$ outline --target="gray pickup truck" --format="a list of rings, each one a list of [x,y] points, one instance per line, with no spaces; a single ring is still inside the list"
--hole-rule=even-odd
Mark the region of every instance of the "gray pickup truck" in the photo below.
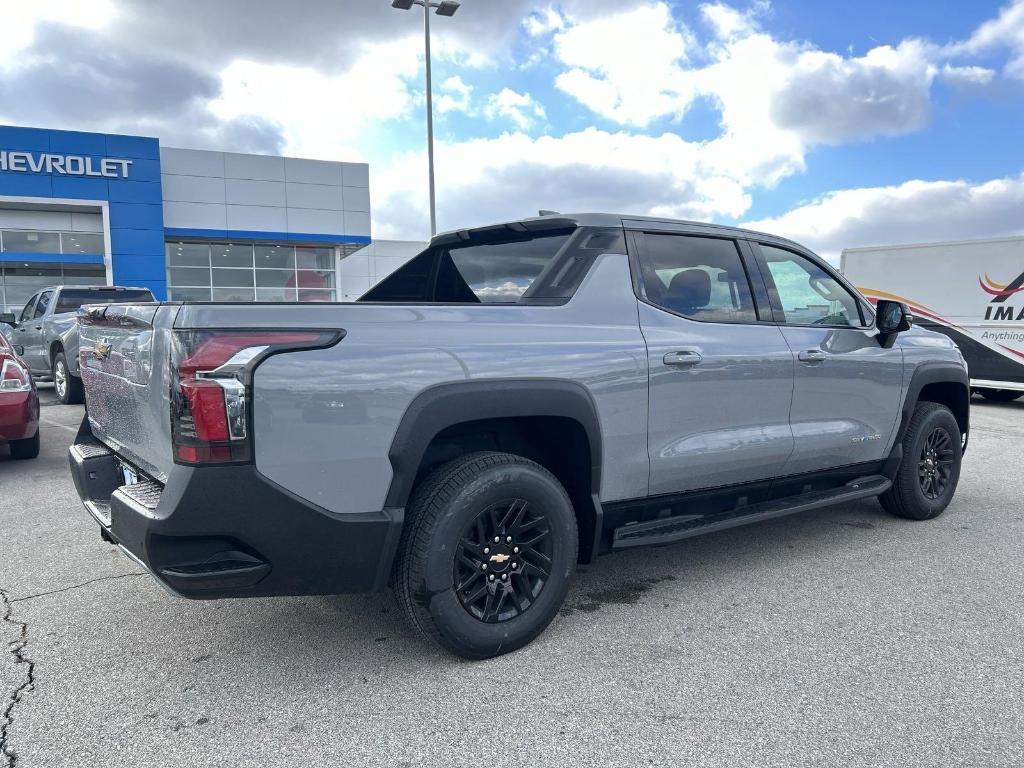
[[[558,612],[576,567],[603,553],[672,541],[828,505],[876,496],[889,512],[914,520],[932,519],[946,509],[956,488],[968,432],[969,384],[965,360],[947,337],[915,327],[899,302],[869,303],[830,266],[794,242],[752,231],[667,220],[588,214],[547,216],[445,234],[353,304],[151,303],[85,308],[81,313],[81,364],[89,413],[69,454],[78,493],[107,538],[175,594],[191,598],[326,594],[392,587],[414,627],[457,655],[482,659],[519,648],[540,634]]]
[[[4,331],[38,380],[53,381],[55,392],[63,404],[82,403],[83,392],[78,365],[78,335],[77,312],[82,305],[120,302],[154,302],[153,294],[148,289],[111,286],[88,287],[78,286],[54,286],[42,290],[32,296],[18,316],[8,315],[0,316],[11,328]]]

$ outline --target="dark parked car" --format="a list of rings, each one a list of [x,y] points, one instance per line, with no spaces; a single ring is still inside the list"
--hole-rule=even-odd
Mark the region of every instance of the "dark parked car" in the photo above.
[[[40,449],[39,418],[39,401],[36,387],[28,368],[1,331],[0,333],[0,445],[5,442],[9,445],[12,457],[16,459],[28,459],[37,457]]]

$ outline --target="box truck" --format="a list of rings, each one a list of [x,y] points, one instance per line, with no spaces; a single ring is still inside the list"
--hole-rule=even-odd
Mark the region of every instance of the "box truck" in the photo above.
[[[958,344],[968,364],[972,389],[990,400],[1011,401],[1024,396],[1024,236],[1008,238],[844,249],[841,256],[841,271],[873,303],[880,299],[898,300],[909,306],[917,323],[948,335]]]

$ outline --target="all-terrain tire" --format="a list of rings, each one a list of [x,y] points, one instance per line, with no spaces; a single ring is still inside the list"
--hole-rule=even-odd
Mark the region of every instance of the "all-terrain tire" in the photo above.
[[[393,576],[393,585],[397,600],[416,630],[453,653],[466,659],[485,659],[515,650],[534,640],[548,625],[560,609],[576,567],[578,540],[576,520],[571,501],[559,481],[542,466],[517,455],[495,452],[480,452],[462,456],[432,471],[415,490],[408,508]],[[513,542],[508,545],[508,554],[485,556],[481,546],[479,560],[472,559],[472,551],[465,548],[468,533],[481,518],[495,522],[500,515],[488,518],[494,509],[524,501],[534,530],[547,530],[546,555],[550,560],[547,577],[535,595],[528,596],[524,609],[511,604],[511,593],[501,600],[506,607],[504,618],[487,621],[472,612],[476,607],[467,607],[465,594],[456,594],[457,568],[481,568],[485,571],[465,593],[487,587],[496,600],[507,587],[500,579],[488,581],[500,567],[508,589],[539,582],[528,561],[515,562],[525,554],[511,555]],[[520,535],[520,530],[509,521],[508,532]],[[531,550],[525,544],[530,535],[521,533],[525,553]],[[483,569],[490,562],[492,570]]]
[[[962,441],[960,429],[954,415],[946,406],[931,402],[919,402],[915,408],[902,442],[903,457],[892,487],[879,498],[884,509],[897,516],[914,520],[927,520],[939,516],[951,502],[959,479],[962,456]],[[928,483],[928,474],[932,474],[930,487]],[[939,478],[943,483],[939,491]],[[931,445],[928,440],[938,441]],[[934,453],[936,457],[929,462]]]

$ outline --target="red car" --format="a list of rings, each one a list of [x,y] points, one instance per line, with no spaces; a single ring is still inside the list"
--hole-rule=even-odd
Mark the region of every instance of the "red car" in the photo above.
[[[0,444],[8,443],[13,459],[30,459],[38,456],[40,448],[39,422],[40,408],[36,386],[27,367],[1,332],[0,335]]]

